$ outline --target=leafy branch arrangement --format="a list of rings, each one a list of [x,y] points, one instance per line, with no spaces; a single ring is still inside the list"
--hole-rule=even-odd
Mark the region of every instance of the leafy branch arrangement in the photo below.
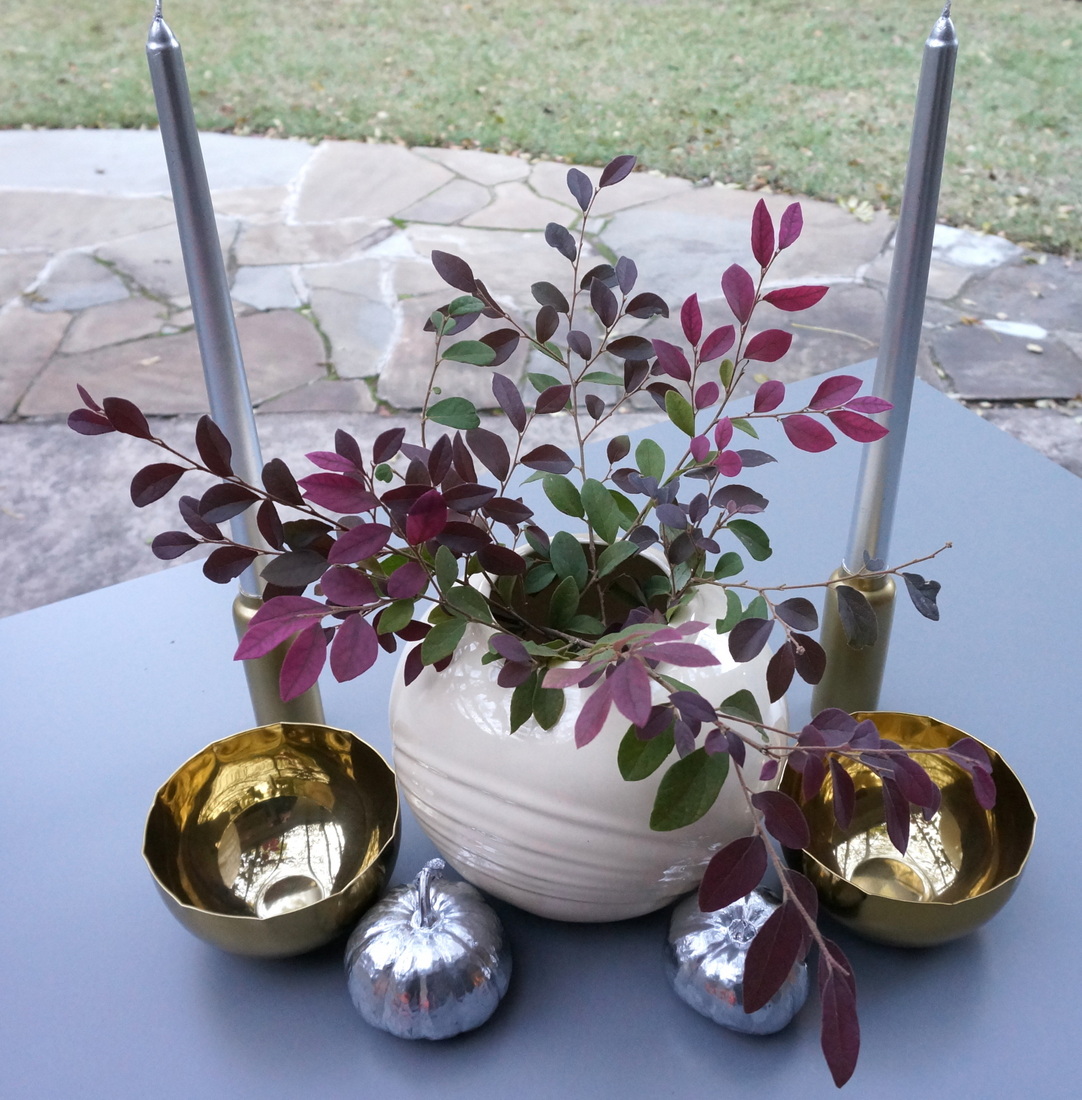
[[[562,715],[568,688],[585,689],[574,730],[580,747],[595,738],[613,709],[630,723],[617,759],[625,779],[643,779],[676,755],[662,778],[651,821],[655,829],[678,829],[705,814],[732,771],[750,806],[755,831],[714,855],[699,890],[703,909],[719,909],[750,893],[773,865],[783,902],[752,943],[743,980],[746,1012],[766,1004],[813,945],[818,946],[823,1052],[839,1087],[853,1074],[859,1046],[853,972],[841,949],[817,930],[815,888],[783,862],[772,842],[797,850],[809,843],[808,826],[796,801],[775,790],[752,794],[743,774],[749,745],[767,757],[760,779],[774,778],[783,760],[800,773],[806,799],[830,779],[840,824],[853,815],[853,785],[840,760],[855,759],[881,776],[890,838],[904,851],[912,812],[935,815],[941,793],[913,755],[840,710],[823,711],[797,735],[766,726],[753,695],[744,689],[717,703],[685,685],[675,672],[718,663],[693,635],[716,627],[737,663],[753,660],[780,634],[766,674],[769,698],[779,700],[796,676],[816,684],[825,667],[815,606],[788,586],[758,587],[741,580],[744,553],[761,562],[771,555],[768,535],[755,519],[769,502],[732,478],[775,459],[756,447],[757,423],[776,422],[791,445],[810,453],[829,449],[839,434],[864,444],[886,433],[871,416],[890,407],[849,376],[827,378],[804,407],[785,409],[786,389],[778,380],[760,383],[744,415],[729,415],[729,402],[752,363],[775,363],[787,353],[793,337],[781,328],[750,329],[761,305],[792,313],[812,307],[828,290],[821,285],[765,289],[772,264],[802,233],[801,207],[790,204],[776,227],[762,200],[754,212],[750,237],[757,275],[734,263],[722,276],[721,289],[734,320],[708,331],[696,294],[678,310],[682,345],[648,334],[670,314],[659,295],[636,290],[637,268],[627,256],[582,270],[590,214],[599,191],[625,179],[636,162],[624,155],[604,168],[597,187],[578,169],[568,171],[568,188],[583,213],[574,231],[551,222],[544,238],[571,266],[567,293],[545,281],[531,287],[539,308],[530,323],[511,316],[461,258],[434,251],[432,264],[458,295],[429,317],[435,354],[417,442],[407,442],[403,427],[382,432],[367,451],[347,431],[336,431],[333,450],[308,454],[319,472],[297,479],[281,459],[268,461],[257,486],[234,475],[229,442],[209,417],[199,420],[193,458],[155,437],[143,412],[122,397],[95,401],[86,391],[68,424],[83,435],[122,432],[145,439],[169,454],[134,476],[130,494],[137,507],[157,501],[194,470],[221,479],[198,498],[182,495],[178,506],[187,528],[159,534],[151,548],[163,560],[209,545],[204,574],[226,584],[260,558],[266,598],[236,652],[239,659],[258,658],[289,642],[281,673],[282,698],[294,698],[315,683],[326,662],[340,682],[364,674],[383,650],[406,646],[402,671],[408,684],[426,667],[447,668],[470,622],[491,629],[489,660],[508,695],[513,730],[531,718],[548,730]],[[623,433],[590,447],[600,429],[645,393],[688,440],[674,463],[649,436],[635,444]],[[447,361],[490,371],[492,393],[510,429],[506,436],[489,429],[470,400],[441,394],[436,379]],[[516,491],[524,473],[584,535],[544,530]],[[982,806],[994,800],[989,761],[979,745],[963,740],[944,752],[971,774]],[[840,586],[839,612],[851,644],[866,644],[874,614],[856,587]],[[909,569],[868,562],[868,575],[900,574],[919,613],[936,620],[938,585]],[[688,602],[704,584],[724,589],[727,613],[714,624],[686,621]],[[571,421],[574,446],[527,443],[536,421],[559,413]],[[254,506],[265,546],[240,545],[218,526]],[[528,351],[528,398],[502,367],[520,347]],[[490,330],[473,340],[459,335],[483,320]],[[781,745],[764,744],[766,731],[780,735]]]

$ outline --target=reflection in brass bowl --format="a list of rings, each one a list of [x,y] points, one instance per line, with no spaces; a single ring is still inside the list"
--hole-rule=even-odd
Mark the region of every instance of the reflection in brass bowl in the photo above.
[[[214,743],[188,761],[159,789],[147,821],[143,853],[169,911],[193,934],[225,950],[245,955],[289,956],[317,948],[348,928],[380,893],[394,865],[399,842],[399,804],[393,771],[376,751],[349,732],[317,724],[281,723],[252,729]]]
[[[942,809],[928,822],[918,809],[911,817],[909,848],[903,856],[887,837],[879,777],[858,763],[844,762],[856,789],[855,812],[848,828],[843,831],[834,819],[830,778],[816,797],[805,804],[800,795],[801,775],[787,768],[780,788],[803,806],[813,839],[807,850],[786,852],[791,866],[803,872],[816,886],[822,907],[843,924],[871,940],[901,946],[927,946],[946,942],[975,930],[999,911],[1013,893],[1032,847],[1036,818],[1030,799],[1014,773],[996,752],[985,745],[992,762],[997,795],[995,808],[985,811],[976,802],[969,774],[942,756],[922,755],[916,757],[942,790]],[[966,736],[962,731],[928,717],[898,713],[856,713],[857,720],[872,719],[883,736],[907,748],[944,748]]]

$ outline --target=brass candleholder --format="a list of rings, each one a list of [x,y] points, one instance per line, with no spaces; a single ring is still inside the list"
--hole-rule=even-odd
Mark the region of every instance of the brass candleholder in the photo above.
[[[829,777],[816,797],[805,802],[801,796],[801,775],[787,768],[780,787],[803,807],[813,838],[806,850],[786,852],[791,866],[807,875],[818,891],[821,907],[850,929],[871,940],[901,946],[927,946],[947,942],[979,928],[1004,906],[1016,888],[1032,847],[1037,817],[1024,787],[1000,755],[985,745],[992,762],[997,795],[994,808],[984,811],[976,802],[969,774],[948,759],[934,754],[917,757],[943,792],[941,809],[929,822],[919,810],[912,814],[909,847],[903,856],[887,837],[879,777],[861,764],[848,760],[843,763],[856,788],[855,810],[848,828],[842,829],[834,818],[832,786]],[[907,748],[933,749],[946,747],[966,736],[962,731],[929,717],[889,712],[856,713],[857,720],[872,719],[882,735]]]
[[[382,891],[397,856],[400,828],[399,805],[394,773],[377,751],[347,731],[310,723],[278,723],[243,732],[212,744],[181,766],[158,792],[146,823],[143,854],[165,903],[176,919],[195,935],[227,951],[255,956],[288,956],[315,949],[349,928]]]

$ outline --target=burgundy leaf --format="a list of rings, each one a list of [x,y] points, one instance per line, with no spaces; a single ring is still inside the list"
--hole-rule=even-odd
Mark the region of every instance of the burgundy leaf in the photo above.
[[[767,499],[747,486],[738,484],[727,484],[716,490],[711,499],[711,505],[716,508],[721,508],[728,511],[749,514],[761,513],[768,505]]]
[[[491,362],[487,365],[491,367],[498,366],[507,361],[516,349],[520,338],[518,333],[512,329],[504,328],[492,332],[480,337],[480,342],[488,346],[494,351],[495,355]]]
[[[725,449],[731,441],[734,429],[731,420],[727,417],[722,417],[715,426],[714,437],[715,446],[719,451]]]
[[[303,497],[295,479],[285,462],[279,458],[273,458],[264,465],[261,476],[263,485],[266,490],[273,498],[281,503],[291,506],[297,506],[303,504]]]
[[[561,411],[566,407],[571,391],[571,384],[560,384],[549,387],[538,395],[534,411],[538,414],[554,413]]]
[[[263,500],[257,510],[257,526],[269,546],[276,550],[281,550],[284,546],[284,528],[278,512],[273,502],[269,500]]]
[[[766,644],[773,629],[773,620],[758,618],[747,618],[736,624],[729,633],[729,649],[734,660],[742,663],[750,661],[760,653]]]
[[[470,429],[466,432],[466,440],[470,449],[477,458],[501,483],[508,477],[510,470],[510,456],[504,440],[494,432],[479,427]]]
[[[805,285],[795,287],[781,288],[770,291],[763,296],[764,301],[786,312],[795,312],[807,309],[819,302],[829,290],[829,286],[813,285]]]
[[[639,651],[645,656],[679,667],[713,667],[721,662],[704,646],[686,642],[672,642],[668,643],[643,645]]]
[[[803,813],[797,803],[789,796],[779,791],[770,790],[754,794],[751,799],[752,803],[763,815],[766,828],[781,844],[789,848],[799,850],[807,847],[810,842],[810,831]]]
[[[198,421],[195,433],[195,441],[202,462],[214,475],[225,478],[233,476],[233,470],[231,464],[232,449],[228,439],[216,423],[204,414]]]
[[[392,533],[390,526],[379,523],[361,523],[338,536],[328,555],[328,559],[331,564],[353,564],[379,553],[386,545]]]
[[[893,408],[892,403],[881,398],[872,395],[858,396],[845,403],[847,409],[866,414],[874,414],[887,411]]]
[[[405,435],[405,428],[399,427],[386,430],[378,435],[373,445],[372,457],[374,464],[381,464],[389,461],[398,453]]]
[[[801,233],[803,226],[803,220],[801,207],[799,203],[794,203],[789,205],[783,213],[780,222],[777,247],[781,250],[788,248],[797,240]]]
[[[589,416],[596,421],[600,420],[604,414],[606,406],[604,401],[597,394],[587,394],[584,398],[584,405]]]
[[[669,312],[667,303],[659,296],[651,292],[643,292],[631,299],[625,310],[628,315],[641,319],[647,319],[656,315],[668,318]]]
[[[760,198],[753,213],[751,232],[751,245],[753,254],[760,267],[765,268],[770,264],[774,256],[775,242],[775,232],[773,222],[764,200]]]
[[[178,509],[182,517],[188,525],[195,533],[203,538],[215,541],[221,541],[224,536],[220,529],[214,524],[204,519],[199,510],[200,502],[193,497],[182,496],[178,502]]]
[[[403,664],[403,679],[405,684],[409,685],[421,674],[425,667],[421,655],[421,645],[415,645],[406,654]],[[389,639],[392,647],[394,643],[393,635],[376,636],[378,641],[386,648],[385,642]]]
[[[387,595],[392,599],[412,599],[418,596],[427,588],[429,581],[428,573],[420,563],[413,561],[409,561],[398,567],[387,579],[386,586]]]
[[[559,320],[558,314],[553,307],[546,305],[539,310],[535,321],[535,330],[537,341],[542,344],[550,340],[558,328]]]
[[[720,396],[720,389],[717,383],[711,381],[707,381],[699,386],[696,390],[694,396],[694,405],[696,410],[701,410],[715,404],[718,400]]]
[[[525,522],[533,517],[533,511],[519,499],[504,497],[494,497],[482,506],[482,510],[486,516],[512,527]]]
[[[783,357],[789,351],[793,338],[791,333],[778,329],[768,329],[756,334],[747,344],[744,351],[745,357],[751,360],[763,362],[775,362]]]
[[[152,553],[161,560],[171,560],[181,556],[199,544],[199,541],[183,531],[169,531],[157,535],[153,540],[151,546]]]
[[[576,719],[575,732],[576,746],[580,748],[591,742],[600,732],[609,714],[612,704],[611,688],[608,680],[603,680],[594,689],[583,704]]]
[[[654,352],[652,342],[644,337],[637,335],[628,335],[609,342],[605,346],[605,350],[617,358],[625,360],[625,380],[627,376],[627,365],[634,363],[643,363],[654,356]],[[641,384],[641,376],[635,376],[639,378],[635,385],[627,384],[627,389],[634,389]]]
[[[817,410],[823,410],[843,405],[851,399],[859,390],[862,384],[861,379],[851,376],[840,375],[827,378],[817,388],[809,404],[809,408]]]
[[[378,500],[362,483],[347,475],[332,473],[322,473],[307,476],[298,482],[308,500],[321,507],[325,507],[341,514],[350,514],[370,511],[378,505]]]
[[[374,664],[379,652],[378,640],[374,628],[359,613],[347,617],[338,628],[331,645],[330,654],[330,666],[332,674],[338,682],[344,682],[360,676]]]
[[[583,360],[589,360],[593,353],[592,344],[588,335],[580,330],[570,330],[567,335],[567,342],[570,349]]]
[[[776,605],[775,610],[777,617],[795,630],[804,631],[816,630],[818,624],[818,616],[815,606],[807,599],[803,597],[793,597]]]
[[[772,456],[762,451],[753,449],[740,449],[735,453],[740,457],[743,468],[752,468],[777,461]]]
[[[741,265],[733,264],[723,274],[721,284],[724,296],[735,317],[742,325],[747,323],[753,311],[755,302],[755,285],[751,275]]]
[[[882,796],[888,835],[893,845],[899,852],[904,854],[908,845],[910,829],[910,808],[909,803],[894,780],[886,777],[882,777]]]
[[[546,225],[544,236],[546,243],[555,249],[568,260],[574,263],[577,256],[577,246],[573,236],[567,228],[555,222],[551,222]]]
[[[543,444],[520,458],[521,463],[531,469],[543,471],[547,473],[565,474],[574,468],[574,462],[563,449],[551,444]]]
[[[409,509],[406,519],[406,539],[412,545],[417,545],[437,536],[445,527],[448,517],[448,510],[440,491],[431,489],[421,495]]]
[[[252,491],[240,485],[229,483],[220,483],[209,488],[199,500],[199,511],[204,520],[213,524],[224,522],[242,513],[253,503],[259,499]]]
[[[347,459],[359,470],[363,470],[364,466],[363,458],[360,446],[355,438],[343,429],[335,429],[335,449],[337,453]]]
[[[548,669],[545,673],[541,685],[546,688],[561,690],[579,685],[597,674],[598,668],[590,664],[576,665],[572,664]]]
[[[693,346],[698,345],[701,338],[703,325],[701,311],[696,293],[692,294],[684,302],[681,309],[681,324],[684,335],[688,342]]]
[[[257,556],[258,552],[244,547],[229,545],[216,548],[205,560],[202,571],[207,578],[216,583],[225,584],[240,576]]]
[[[524,557],[507,547],[493,544],[488,544],[481,547],[477,552],[478,561],[484,570],[494,575],[501,575],[512,576],[524,574],[527,566]]]
[[[807,754],[803,762],[802,773],[801,798],[806,802],[811,801],[819,792],[825,780],[826,774],[826,767],[820,755],[813,755]]]
[[[787,641],[772,655],[768,663],[767,674],[767,684],[770,701],[775,702],[785,694],[791,684],[795,670],[795,659],[792,643]]]
[[[315,465],[326,471],[350,474],[358,473],[358,468],[353,460],[334,451],[315,451],[307,453],[305,457]]]
[[[698,899],[700,909],[705,912],[713,912],[739,901],[759,885],[767,869],[768,859],[766,848],[762,839],[757,833],[733,841],[711,858],[699,888]]]
[[[279,681],[280,695],[284,703],[300,696],[315,684],[326,660],[327,642],[323,628],[316,624],[302,631],[294,641],[287,652],[283,661]]]
[[[707,436],[698,436],[691,439],[689,445],[689,449],[696,462],[701,463],[705,460],[710,451],[710,444]]]
[[[363,573],[347,566],[335,566],[323,573],[320,582],[323,593],[331,603],[344,607],[366,607],[379,603],[380,597],[369,577]]]
[[[794,654],[797,674],[807,683],[815,685],[820,682],[825,671],[826,663],[826,654],[820,643],[807,635],[797,633],[792,636],[797,648]]]
[[[835,1084],[839,1088],[845,1085],[854,1072],[859,1054],[860,1034],[856,1005],[856,992],[851,967],[838,947],[829,941],[825,941],[832,959],[841,966],[841,970],[830,969],[820,953],[819,974],[819,987],[821,1010],[821,1048]]]
[[[490,637],[489,642],[491,648],[506,660],[515,664],[532,665],[532,660],[529,653],[520,639],[513,635],[500,633],[495,633]]]
[[[442,434],[436,440],[432,447],[428,462],[428,472],[433,485],[440,485],[451,470],[452,462],[452,445],[449,435]]]
[[[567,187],[584,213],[589,208],[594,192],[593,186],[587,175],[577,168],[570,168],[567,174]]]
[[[473,483],[477,482],[477,475],[472,456],[460,432],[456,431],[452,439],[452,459],[455,472],[463,481]]]
[[[97,402],[81,384],[76,384],[77,391],[86,408],[98,413],[102,411],[100,406]]]
[[[901,793],[908,802],[925,810],[930,815],[938,811],[941,800],[941,791],[918,761],[900,754],[893,758],[894,772],[893,778]]]
[[[132,402],[122,398],[108,397],[103,400],[103,410],[105,415],[114,428],[119,432],[147,440],[154,439],[147,421],[141,410]]]
[[[775,759],[768,759],[763,764],[760,770],[759,777],[760,782],[766,783],[771,782],[776,778],[779,770],[779,761]]]
[[[994,780],[991,774],[978,768],[970,772],[975,796],[979,806],[983,809],[988,810],[994,808],[996,801],[996,789]]]
[[[978,770],[990,773],[992,769],[992,763],[984,746],[971,737],[963,737],[950,746],[946,754],[955,759],[968,771]]]
[[[606,329],[612,328],[618,318],[619,308],[615,295],[603,281],[595,278],[590,282],[590,292],[591,306]]]
[[[289,551],[276,557],[262,569],[261,575],[267,582],[285,588],[302,588],[321,578],[328,568],[328,563],[324,555],[315,550],[306,549],[297,551]]]
[[[836,442],[829,430],[819,422],[804,414],[795,414],[782,419],[782,426],[790,442],[799,449],[811,453],[822,452],[834,446]]]
[[[485,528],[470,522],[450,520],[435,541],[457,554],[466,554],[473,553],[492,542],[492,537]]]
[[[476,286],[476,280],[469,265],[465,261],[454,255],[433,249],[431,256],[432,263],[438,275],[447,283],[453,287],[467,294],[473,294]]]
[[[80,434],[88,436],[112,433],[116,430],[108,418],[89,409],[76,409],[69,416],[67,420],[68,427]]]
[[[496,490],[489,486],[485,486],[475,482],[464,482],[449,489],[444,490],[444,499],[452,510],[461,513],[467,513],[475,510],[493,498],[496,494]]]
[[[517,386],[507,376],[497,373],[492,377],[492,392],[500,407],[516,431],[521,432],[525,429],[527,422],[527,413]]]
[[[637,268],[634,261],[622,255],[616,262],[614,270],[618,283],[623,294],[628,294],[633,288],[637,279]]]
[[[725,325],[714,330],[706,337],[700,349],[699,356],[701,362],[709,362],[728,352],[735,342],[735,328],[731,325]]]
[[[618,664],[609,679],[613,700],[618,710],[636,726],[640,727],[646,724],[650,716],[652,706],[650,677],[645,668],[638,660],[628,658]]]
[[[172,463],[155,463],[140,469],[133,477],[130,488],[131,500],[136,507],[144,507],[165,496],[176,484],[186,472],[185,468]]]
[[[622,155],[615,158],[607,164],[602,173],[598,186],[603,187],[611,186],[621,182],[634,169],[636,162],[636,157],[631,155]]]
[[[691,381],[691,368],[682,350],[676,346],[663,340],[656,339],[652,341],[654,352],[658,360],[658,367],[661,373],[675,378],[681,381]]]
[[[762,1009],[782,987],[802,953],[804,924],[798,910],[788,899],[772,914],[759,930],[750,944],[746,957],[743,984],[743,1010],[749,1014]]]
[[[861,443],[873,442],[884,437],[889,432],[887,427],[858,413],[847,410],[837,410],[827,413],[828,417],[838,430],[850,438]]]
[[[831,756],[829,762],[829,772],[831,780],[833,813],[841,830],[848,830],[855,807],[855,785],[848,771],[837,757]]]
[[[236,651],[234,659],[247,659],[263,656],[304,628],[321,620],[328,610],[324,604],[303,596],[280,596],[266,602],[256,611]]]

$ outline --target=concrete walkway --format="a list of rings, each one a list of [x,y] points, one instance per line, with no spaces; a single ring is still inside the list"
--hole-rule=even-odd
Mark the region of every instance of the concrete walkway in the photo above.
[[[452,295],[427,259],[434,248],[462,255],[497,297],[524,312],[535,310],[528,284],[541,279],[566,283],[567,263],[542,240],[546,222],[570,223],[579,212],[565,185],[566,166],[485,153],[339,142],[308,143],[210,134],[203,147],[230,273],[241,341],[266,453],[299,454],[323,443],[341,421],[363,436],[418,407],[431,365],[431,338],[421,330],[425,318]],[[125,484],[137,465],[155,456],[127,441],[79,440],[62,425],[82,382],[96,395],[126,395],[155,416],[188,418],[206,410],[206,400],[160,138],[154,131],[5,131],[0,133],[0,551],[7,581],[0,615],[157,568],[144,543],[172,520],[172,508],[131,518]],[[1023,250],[1001,239],[942,227],[937,233],[919,375],[1081,476],[1082,461],[1082,266]],[[749,262],[748,225],[758,194],[638,173],[603,195],[593,222],[596,259],[626,254],[637,260],[640,283],[675,305],[696,291],[708,315],[723,316],[719,274],[732,262]],[[770,319],[795,331],[794,349],[773,374],[789,381],[874,356],[882,327],[893,223],[881,212],[862,219],[836,205],[804,199],[805,236],[774,270],[778,281],[827,282],[833,290],[813,312]],[[444,389],[492,405],[485,372],[467,368],[443,380]],[[185,445],[191,437],[183,421],[169,437]],[[776,216],[792,198],[766,196]]]

